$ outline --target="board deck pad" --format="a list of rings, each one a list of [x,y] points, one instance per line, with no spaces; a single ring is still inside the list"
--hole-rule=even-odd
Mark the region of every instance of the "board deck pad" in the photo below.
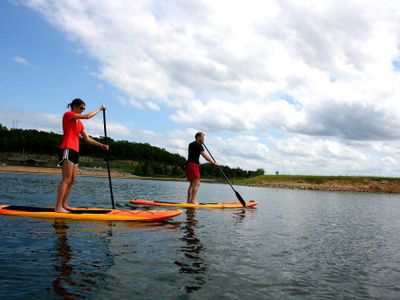
[[[34,207],[28,206],[6,205],[0,205],[0,214],[7,215],[29,217],[51,218],[87,220],[97,220],[120,221],[139,221],[144,222],[165,220],[179,215],[184,211],[180,210],[120,210],[97,208],[78,208],[68,213],[62,213],[54,212],[54,207]]]
[[[36,212],[54,212],[54,208],[50,207],[38,207],[22,206],[10,205],[5,207],[2,209],[9,210],[17,211]],[[108,213],[112,211],[111,209],[77,209],[70,211],[70,214],[80,214],[84,213],[99,214],[104,214]]]
[[[159,201],[147,200],[135,199],[133,200],[129,200],[130,203],[138,205],[159,206],[177,207],[186,208],[201,208],[216,209],[239,208],[243,208],[242,204],[238,202],[224,202],[216,203],[218,202],[210,203],[200,203],[192,204],[184,202],[177,202]],[[246,203],[246,207],[253,207],[259,203],[252,200]]]

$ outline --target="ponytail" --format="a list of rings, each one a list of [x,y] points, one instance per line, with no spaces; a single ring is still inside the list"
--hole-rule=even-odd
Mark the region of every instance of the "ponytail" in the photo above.
[[[86,105],[84,101],[83,100],[79,98],[76,98],[72,100],[72,102],[67,105],[67,108],[73,109],[75,107],[83,105]]]

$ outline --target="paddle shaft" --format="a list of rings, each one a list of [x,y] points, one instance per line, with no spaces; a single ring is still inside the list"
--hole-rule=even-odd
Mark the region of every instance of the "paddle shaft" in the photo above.
[[[243,207],[246,207],[246,203],[239,193],[235,190],[230,181],[222,169],[219,165],[217,165],[221,173],[228,183],[234,192],[235,192],[236,196]],[[215,163],[216,161],[215,159],[208,149],[204,143],[203,144],[208,153],[214,161]]]
[[[106,161],[108,173],[109,186],[110,190],[111,200],[112,208],[115,209],[114,199],[112,185],[110,168],[109,161],[109,150],[106,150]],[[107,144],[107,138],[106,121],[106,117],[105,110],[103,110],[103,116],[104,134],[105,141]]]

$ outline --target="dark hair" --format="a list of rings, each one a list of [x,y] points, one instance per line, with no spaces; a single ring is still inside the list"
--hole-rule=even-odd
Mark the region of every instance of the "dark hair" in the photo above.
[[[195,135],[195,137],[196,141],[198,137],[203,136],[204,136],[204,133],[200,132],[197,132]]]
[[[72,102],[67,105],[67,109],[68,108],[74,109],[72,108],[76,107],[83,105],[86,105],[84,101],[83,100],[79,98],[76,98],[72,100]]]

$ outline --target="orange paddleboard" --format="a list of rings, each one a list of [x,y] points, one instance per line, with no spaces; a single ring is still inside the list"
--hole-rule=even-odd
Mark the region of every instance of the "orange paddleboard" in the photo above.
[[[24,206],[4,205],[0,205],[0,214],[7,215],[28,217],[51,218],[86,220],[96,220],[119,221],[139,221],[144,222],[165,220],[177,216],[183,212],[182,210],[120,210],[96,208],[78,208],[68,213],[62,213],[54,212],[54,208],[48,207],[36,207]]]

